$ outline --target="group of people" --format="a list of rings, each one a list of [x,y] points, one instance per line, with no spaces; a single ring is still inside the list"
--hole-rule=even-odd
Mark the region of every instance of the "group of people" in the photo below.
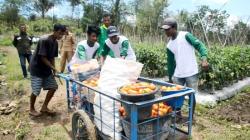
[[[76,59],[82,61],[86,61],[95,58],[99,59],[101,65],[104,63],[106,56],[136,61],[136,56],[129,40],[126,36],[121,36],[116,26],[111,26],[111,19],[109,15],[104,15],[102,21],[103,23],[100,27],[96,26],[88,26],[87,31],[87,39],[79,42],[75,47],[75,39],[72,33],[69,32],[69,27],[59,24],[54,24],[54,29],[52,34],[41,37],[33,54],[31,53],[32,37],[27,35],[26,31],[26,27],[24,24],[20,26],[20,34],[14,37],[13,45],[17,48],[24,77],[27,78],[27,72],[25,63],[26,59],[30,63],[29,68],[31,76],[31,81],[32,93],[30,99],[30,115],[34,116],[38,116],[42,113],[50,114],[54,114],[54,112],[48,109],[48,104],[58,87],[54,75],[58,72],[64,72],[66,61],[70,62],[71,60]],[[207,52],[205,45],[190,33],[177,30],[177,23],[175,19],[171,18],[166,18],[160,28],[164,30],[166,35],[170,38],[166,46],[167,60],[168,61],[167,65],[169,77],[169,82],[173,82],[180,85],[185,85],[198,91],[198,65],[195,54],[195,49],[199,52],[201,59],[201,67],[206,70],[208,69]],[[39,113],[34,106],[37,96],[39,95],[42,88],[48,91],[43,105]],[[55,59],[58,55],[59,49],[61,56],[61,66],[60,71],[57,71],[55,64]],[[181,106],[176,109],[181,111]],[[195,109],[195,100],[193,105]]]

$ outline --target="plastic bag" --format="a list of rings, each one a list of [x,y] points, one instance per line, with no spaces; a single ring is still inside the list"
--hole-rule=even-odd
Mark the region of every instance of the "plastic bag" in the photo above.
[[[121,96],[117,93],[117,89],[122,86],[129,83],[134,82],[137,80],[141,72],[143,65],[143,64],[130,60],[126,60],[119,58],[115,58],[107,57],[100,73],[100,78],[98,84],[98,86],[99,90],[109,94],[109,95],[114,97],[118,97]],[[101,99],[101,104],[102,108],[103,108],[108,111],[108,112],[101,110],[100,109],[100,108],[95,106],[94,108],[95,114],[99,119],[101,115],[103,124],[102,126],[100,120],[96,119],[95,120],[96,126],[105,134],[111,137],[114,139],[121,139],[118,132],[117,134],[116,132],[116,136],[117,137],[113,138],[114,134],[113,129],[117,131],[121,131],[123,129],[122,128],[119,123],[119,119],[117,118],[116,117],[114,121],[114,116],[113,111],[115,110],[115,116],[119,116],[119,111],[120,103],[116,102],[115,101],[115,106],[113,106],[113,100],[105,96],[98,94],[96,94],[94,102],[99,106],[100,106],[100,97]],[[113,112],[112,113],[107,113],[109,112]],[[115,120],[115,124],[114,126],[114,122]],[[109,128],[107,127],[111,127],[111,129]]]

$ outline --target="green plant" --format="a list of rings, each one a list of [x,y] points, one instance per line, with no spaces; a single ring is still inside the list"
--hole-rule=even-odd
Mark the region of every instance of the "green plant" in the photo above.
[[[211,67],[211,68],[208,72],[204,72],[202,71],[200,75],[200,88],[203,89],[221,89],[226,86],[232,84],[237,81],[250,76],[250,70],[249,72],[250,66],[250,48],[246,47],[239,47],[235,46],[237,47],[231,47],[223,48],[215,47],[209,50],[208,62],[210,63]]]
[[[12,41],[11,38],[7,37],[3,37],[5,38],[1,38],[0,41],[0,46],[11,46],[12,45]]]
[[[29,124],[25,123],[21,125],[20,128],[16,129],[16,133],[15,138],[17,140],[23,140],[25,136],[26,135],[30,132],[30,128]]]
[[[166,51],[163,44],[159,44],[141,43],[137,43],[139,44],[135,44],[135,50],[137,58],[138,61],[144,64],[143,70],[142,72],[144,76],[155,77],[159,77],[166,76],[167,72],[166,66],[167,64]]]

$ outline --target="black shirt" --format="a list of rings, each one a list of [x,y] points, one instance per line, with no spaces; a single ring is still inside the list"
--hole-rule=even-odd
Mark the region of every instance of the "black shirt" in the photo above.
[[[15,35],[14,38],[13,43],[12,41],[13,45],[17,48],[19,54],[31,54],[31,50],[32,40],[33,37],[32,36],[28,36],[27,33],[20,33],[20,35]]]
[[[45,36],[40,38],[35,51],[32,57],[30,66],[31,70],[31,75],[44,78],[45,77],[47,77],[52,74],[52,69],[48,66],[42,62],[41,57],[42,56],[46,57],[51,63],[54,58],[58,56],[58,42],[51,37],[53,36]]]

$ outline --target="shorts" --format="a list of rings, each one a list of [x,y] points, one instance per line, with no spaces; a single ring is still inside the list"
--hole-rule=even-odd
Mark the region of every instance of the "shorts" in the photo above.
[[[37,96],[40,94],[42,87],[44,91],[45,90],[49,90],[54,89],[54,90],[58,89],[58,86],[56,81],[53,75],[51,75],[47,77],[43,78],[35,76],[32,76],[31,74],[31,81],[32,93]]]

